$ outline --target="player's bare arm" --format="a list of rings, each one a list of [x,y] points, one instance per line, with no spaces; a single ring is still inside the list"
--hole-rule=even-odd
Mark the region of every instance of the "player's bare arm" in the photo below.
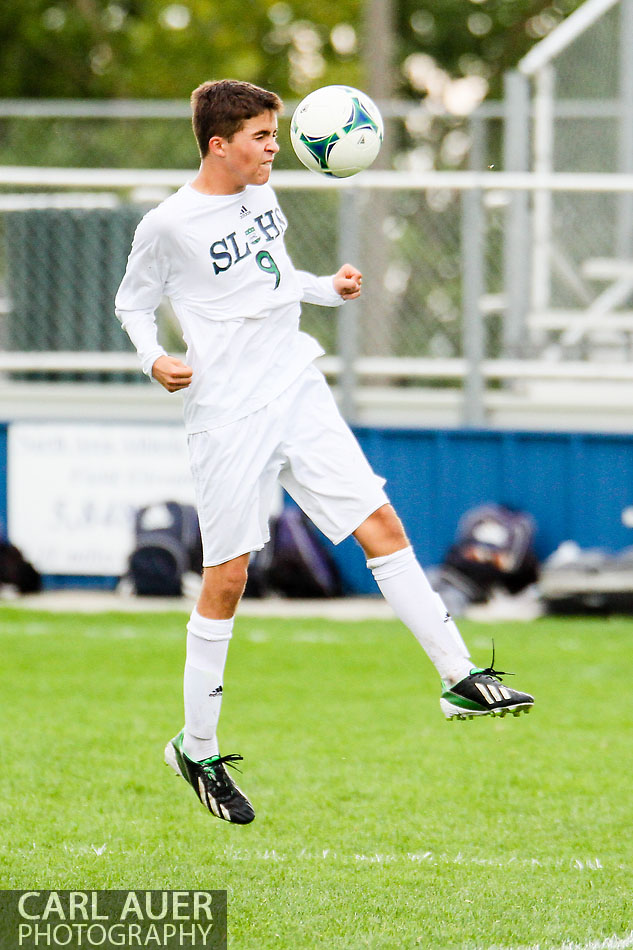
[[[193,374],[193,370],[179,359],[167,355],[159,357],[154,363],[152,367],[152,375],[168,392],[172,393],[187,388],[191,383]]]
[[[351,264],[345,263],[334,276],[333,281],[334,288],[343,300],[350,300],[359,297],[361,293],[362,275],[360,271]]]

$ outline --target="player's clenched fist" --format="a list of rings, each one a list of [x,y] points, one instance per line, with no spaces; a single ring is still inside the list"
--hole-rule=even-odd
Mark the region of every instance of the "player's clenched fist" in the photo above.
[[[175,392],[188,387],[192,381],[193,370],[179,359],[165,355],[158,358],[154,363],[152,367],[152,376],[169,392]]]
[[[336,292],[345,300],[356,299],[361,294],[362,275],[360,271],[351,264],[345,263],[334,276],[333,281],[333,285]]]

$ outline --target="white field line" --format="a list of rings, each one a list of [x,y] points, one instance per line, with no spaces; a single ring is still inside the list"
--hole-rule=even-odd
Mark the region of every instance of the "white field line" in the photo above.
[[[582,860],[576,857],[538,859],[530,857],[502,859],[470,855],[459,852],[451,854],[442,852],[422,851],[397,853],[385,852],[343,852],[330,848],[311,850],[304,848],[298,851],[284,851],[273,848],[260,849],[239,847],[228,845],[222,849],[223,856],[230,861],[252,863],[261,862],[285,863],[291,865],[301,862],[320,862],[345,865],[397,865],[461,866],[474,865],[507,869],[513,867],[526,869],[553,868],[574,871],[600,872],[604,869],[625,869],[623,865],[615,864],[600,858],[583,856]],[[105,850],[105,842],[100,851],[96,851],[94,845],[82,846],[64,843],[64,850],[77,854],[94,852],[101,853]],[[486,950],[541,950],[540,945],[508,948],[500,946],[491,947]],[[594,946],[565,944],[555,950],[594,950]],[[111,841],[106,848],[110,854],[126,854],[126,850],[119,850]],[[17,854],[31,854],[31,848],[16,849]],[[595,950],[602,950],[603,944],[599,942],[595,944]],[[604,944],[605,950],[610,950],[612,944]],[[633,943],[625,943],[623,947],[633,947]],[[624,939],[633,940],[633,933]],[[619,950],[620,945],[614,945],[614,950]],[[33,841],[32,850],[38,847]]]
[[[429,865],[460,866],[475,865],[507,869],[513,867],[538,869],[543,868],[568,869],[572,871],[601,872],[605,867],[623,869],[622,865],[614,865],[598,857],[542,858],[528,857],[492,858],[466,854],[458,852],[452,854],[427,851],[405,852],[400,853],[384,852],[359,853],[353,852],[342,852],[329,848],[311,850],[304,848],[297,852],[286,852],[275,849],[267,849],[261,850],[228,846],[223,849],[224,856],[233,861],[266,861],[294,863],[301,861],[309,861],[346,864],[387,865]],[[521,948],[521,950],[531,950],[531,948]]]
[[[628,948],[633,948],[633,931],[620,939],[614,936],[601,940],[593,941],[589,943],[566,942],[555,946],[547,946],[540,943],[528,946],[522,946],[512,947],[499,945],[495,945],[491,947],[481,948],[479,950],[628,950]]]

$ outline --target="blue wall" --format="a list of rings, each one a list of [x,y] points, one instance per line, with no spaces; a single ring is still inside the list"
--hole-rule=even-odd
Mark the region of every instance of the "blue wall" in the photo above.
[[[633,531],[621,523],[622,508],[633,504],[633,435],[615,434],[521,432],[488,430],[439,430],[358,428],[355,433],[376,471],[387,478],[387,491],[402,520],[420,560],[426,566],[439,563],[454,538],[460,516],[470,508],[490,501],[529,511],[537,523],[536,552],[541,559],[553,551],[562,540],[573,539],[583,547],[602,547],[616,551],[633,544]],[[348,587],[361,594],[376,591],[357,544],[351,539],[332,549]]]
[[[497,502],[530,512],[537,524],[536,550],[542,560],[563,541],[571,538],[583,547],[597,546],[616,551],[633,544],[633,531],[622,524],[621,511],[633,503],[633,434],[550,433],[485,430],[446,430],[357,428],[355,433],[376,471],[387,478],[387,491],[403,521],[421,562],[426,566],[440,563],[455,534],[460,515],[472,507],[487,502]],[[350,590],[359,593],[373,593],[376,589],[357,542],[350,538],[332,550]],[[6,525],[7,426],[0,425],[0,524]]]

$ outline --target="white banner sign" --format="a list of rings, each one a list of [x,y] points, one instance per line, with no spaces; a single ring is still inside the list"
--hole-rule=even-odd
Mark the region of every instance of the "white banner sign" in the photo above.
[[[14,423],[9,428],[8,453],[8,515],[10,540],[41,573],[50,574],[119,576],[125,573],[128,557],[134,545],[134,513],[137,508],[156,502],[173,501],[194,504],[194,492],[189,470],[185,435],[181,425]]]

